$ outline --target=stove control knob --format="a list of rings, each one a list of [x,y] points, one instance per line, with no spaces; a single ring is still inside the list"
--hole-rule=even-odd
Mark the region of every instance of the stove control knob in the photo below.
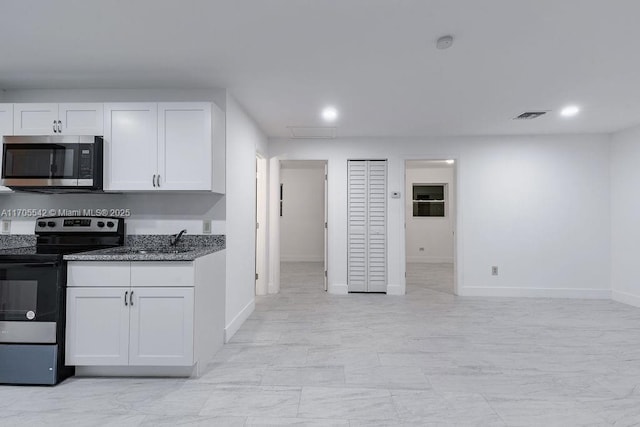
[[[110,221],[106,223],[108,224],[106,225],[110,228],[113,228],[115,224],[113,223],[115,222]]]
[[[48,223],[47,221],[47,226],[50,227],[55,227],[56,225],[57,224],[53,221],[49,221]]]
[[[44,221],[38,221],[38,224],[37,222],[38,227],[42,227],[42,228],[46,227],[47,223]]]
[[[105,225],[106,224],[102,221],[98,221],[97,224],[97,225],[99,228],[103,228]]]

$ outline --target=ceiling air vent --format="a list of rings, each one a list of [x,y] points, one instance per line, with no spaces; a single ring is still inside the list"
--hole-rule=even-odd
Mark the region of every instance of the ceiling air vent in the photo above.
[[[291,137],[294,139],[332,139],[336,138],[336,127],[317,127],[295,126],[287,127],[291,133]]]
[[[525,112],[513,118],[515,120],[530,120],[535,119],[547,113],[547,111],[532,111],[528,112]]]

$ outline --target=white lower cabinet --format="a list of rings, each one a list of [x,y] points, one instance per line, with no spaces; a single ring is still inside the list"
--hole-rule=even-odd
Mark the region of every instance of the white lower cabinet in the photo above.
[[[67,298],[67,334],[66,363],[70,365],[149,366],[189,366],[193,364],[193,326],[194,292],[193,288],[113,287],[73,287],[68,289]]]
[[[119,366],[128,365],[129,361],[130,312],[128,302],[125,306],[125,295],[130,288],[114,287],[67,288],[66,354],[65,361],[67,365],[104,365]]]
[[[84,366],[192,366],[194,362],[194,262],[135,262],[75,262],[68,265],[67,314],[65,362],[69,365]]]
[[[224,343],[225,313],[225,291],[226,251],[222,250],[188,261],[68,261],[67,266],[67,305],[65,363],[76,367],[76,376],[198,376]]]
[[[194,362],[193,356],[194,308],[194,288],[150,288],[132,288],[131,293],[129,341],[129,365],[142,366],[191,366]]]

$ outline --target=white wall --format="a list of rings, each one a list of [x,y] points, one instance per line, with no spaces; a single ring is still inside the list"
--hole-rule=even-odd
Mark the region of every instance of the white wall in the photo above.
[[[454,171],[452,166],[446,167],[412,166],[406,168],[406,183],[405,190],[406,252],[407,262],[453,262],[454,251],[453,244],[453,238],[455,203]],[[446,184],[445,201],[445,217],[414,217],[412,197],[413,184]]]
[[[227,342],[255,309],[255,261],[256,187],[256,151],[266,157],[268,141],[257,125],[232,96],[227,96],[226,108],[227,125],[226,131],[227,141],[227,156],[226,197],[227,217],[226,226],[227,236],[226,240],[227,250],[226,327],[225,332]]]
[[[638,196],[640,187],[640,169],[637,164],[640,157],[640,126],[629,130],[617,133],[612,136],[611,155],[611,239],[611,257],[612,267],[611,271],[612,293],[613,299],[640,307],[640,200]]]
[[[127,208],[131,210],[132,216],[126,221],[128,234],[170,234],[186,228],[189,234],[202,234],[202,220],[211,220],[213,234],[225,234],[225,196],[212,193],[175,193],[153,194],[146,193],[104,194],[80,194],[50,195],[19,193],[0,194],[0,208],[21,209],[98,209]],[[68,90],[9,90],[2,92],[3,102],[102,102],[121,101],[125,102],[148,101],[196,101],[213,102],[224,110],[226,102],[226,91],[218,89],[153,89],[131,90],[99,89],[72,89]],[[32,234],[34,230],[34,218],[17,217],[12,219],[11,232],[15,234]]]
[[[324,167],[306,168],[299,168],[295,166],[281,168],[280,176],[284,189],[283,215],[280,219],[281,253],[281,261],[299,261],[320,262],[324,260]]]
[[[607,136],[579,135],[573,136],[429,138],[419,139],[346,139],[315,141],[309,140],[272,140],[269,154],[280,159],[328,159],[329,187],[329,290],[337,293],[346,291],[346,182],[347,158],[388,158],[389,191],[401,191],[404,187],[404,163],[406,159],[452,158],[457,160],[458,176],[457,237],[458,292],[462,295],[488,295],[609,298],[610,294],[609,273],[610,228],[609,191],[609,141]],[[402,199],[388,199],[388,291],[394,293],[405,292],[405,271],[404,194]],[[492,265],[499,266],[500,276],[491,276]]]

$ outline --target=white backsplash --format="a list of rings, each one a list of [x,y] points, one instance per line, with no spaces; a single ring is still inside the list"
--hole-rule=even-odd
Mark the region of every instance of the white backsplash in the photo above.
[[[147,194],[132,193],[116,194],[98,193],[86,194],[60,194],[54,195],[22,193],[0,194],[0,213],[4,210],[25,209],[67,211],[90,209],[130,209],[132,215],[125,218],[127,226],[127,234],[171,234],[187,228],[187,234],[203,234],[203,220],[211,221],[211,234],[225,234],[225,196],[213,193],[185,193],[173,194],[167,193]],[[10,234],[34,234],[35,217],[15,216],[3,215],[0,219],[11,221]]]

